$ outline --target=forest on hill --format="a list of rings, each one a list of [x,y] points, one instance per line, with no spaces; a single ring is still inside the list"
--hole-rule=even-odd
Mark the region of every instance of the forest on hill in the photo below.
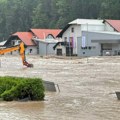
[[[120,19],[120,7],[119,9],[120,4],[120,0],[0,0],[0,41],[2,41],[8,38],[10,34],[11,34],[18,31],[27,31],[31,28],[61,28],[61,29],[69,22],[73,20],[78,18],[95,19]]]

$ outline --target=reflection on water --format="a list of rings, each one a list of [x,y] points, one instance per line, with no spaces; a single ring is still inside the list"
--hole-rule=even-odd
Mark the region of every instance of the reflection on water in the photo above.
[[[91,58],[87,60],[89,61],[87,64],[86,59],[67,60],[57,59],[42,59],[38,57],[30,57],[29,60],[34,64],[34,68],[29,68],[21,67],[20,60],[16,57],[10,57],[6,64],[6,61],[3,60],[8,58],[2,56],[2,66],[0,69],[0,75],[4,76],[5,75],[27,77],[42,77],[44,80],[54,82],[59,85],[61,92],[51,93],[46,93],[45,101],[25,102],[0,102],[0,120],[74,120],[120,120],[120,103],[117,99],[115,94],[109,94],[116,91],[120,91],[120,73],[119,75],[120,62],[119,64],[120,59],[119,57]]]

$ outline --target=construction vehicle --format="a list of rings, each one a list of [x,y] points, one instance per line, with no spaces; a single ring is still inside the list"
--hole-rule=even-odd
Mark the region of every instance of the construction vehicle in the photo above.
[[[0,55],[2,55],[6,53],[8,53],[14,51],[19,50],[20,56],[21,56],[23,65],[29,67],[33,67],[33,64],[28,63],[26,60],[25,54],[25,50],[24,43],[22,42],[18,45],[7,48],[0,49]]]

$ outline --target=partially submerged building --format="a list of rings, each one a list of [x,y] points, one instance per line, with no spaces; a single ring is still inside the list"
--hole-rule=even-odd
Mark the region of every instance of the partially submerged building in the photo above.
[[[50,40],[46,39],[48,40],[42,40],[34,38],[34,40],[36,43],[38,47],[37,46],[38,50],[37,48],[38,52],[38,54],[41,56],[51,56],[55,55],[55,52],[53,48],[58,41],[59,40],[53,39],[48,39]]]
[[[82,56],[91,56],[108,55],[119,55],[120,53],[120,20],[102,20],[84,19],[77,19],[69,23],[65,27],[58,35],[57,37],[61,37],[63,39],[64,43],[64,44],[62,43],[56,44],[55,49],[56,49],[56,53],[57,55],[58,51],[61,51],[61,55],[77,55],[81,57]]]
[[[63,45],[66,45],[60,48],[64,49],[66,50],[62,50],[62,54],[65,55],[69,55],[70,52],[70,55],[75,55],[79,54],[77,52],[78,45],[77,41],[78,37],[81,37],[82,35],[82,31],[103,31],[104,29],[104,25],[102,21],[103,20],[85,19],[77,19],[67,24],[64,28],[58,35],[57,37],[61,37],[66,44]]]
[[[41,54],[44,55],[48,55],[52,53],[53,53],[53,40],[55,45],[55,42],[56,44],[55,39],[56,37],[61,30],[57,29],[31,29],[27,32],[17,32],[13,34],[10,36],[5,44],[5,46],[9,47],[10,46],[14,46],[20,44],[21,41],[25,44],[26,48],[26,49],[25,53],[28,54],[34,55],[43,53],[43,51],[44,51],[44,46],[47,45],[47,49],[45,50],[48,52],[44,52],[45,54]],[[15,54],[19,52],[17,51],[15,51],[10,54]]]
[[[5,44],[5,46],[9,47],[10,46],[14,46],[20,44],[21,41],[25,44],[26,48],[26,49],[25,53],[28,54],[37,54],[37,52],[36,45],[34,41],[32,41],[32,38],[33,36],[31,32],[17,32],[13,34],[9,37],[9,38]],[[15,54],[19,52],[17,51],[15,51],[10,54]]]
[[[97,32],[89,31],[90,32],[84,31],[82,31],[82,37],[78,37],[77,39],[79,40],[77,42],[79,46],[77,47],[78,55],[79,56],[83,57],[84,56],[97,56],[112,55],[120,55],[120,33],[114,32],[99,32],[101,31]]]
[[[58,29],[33,29],[29,30],[33,33],[33,39],[37,46],[37,53],[41,56],[55,55],[55,52],[53,48],[54,46],[58,41],[58,39],[56,37],[60,32],[62,30]]]

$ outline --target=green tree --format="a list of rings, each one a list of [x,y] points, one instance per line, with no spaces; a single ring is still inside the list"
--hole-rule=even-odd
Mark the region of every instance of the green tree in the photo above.
[[[120,11],[119,7],[120,5],[120,0],[104,0],[102,3],[101,8],[100,17],[104,19],[120,19],[120,13],[119,15]]]
[[[119,16],[120,10],[119,8],[120,4],[120,0],[0,0],[0,41],[9,37],[9,35],[15,32],[20,31],[27,31],[31,28],[62,28],[68,23],[73,20],[78,18],[93,19],[99,19],[97,18],[106,19],[120,19],[120,14]]]

